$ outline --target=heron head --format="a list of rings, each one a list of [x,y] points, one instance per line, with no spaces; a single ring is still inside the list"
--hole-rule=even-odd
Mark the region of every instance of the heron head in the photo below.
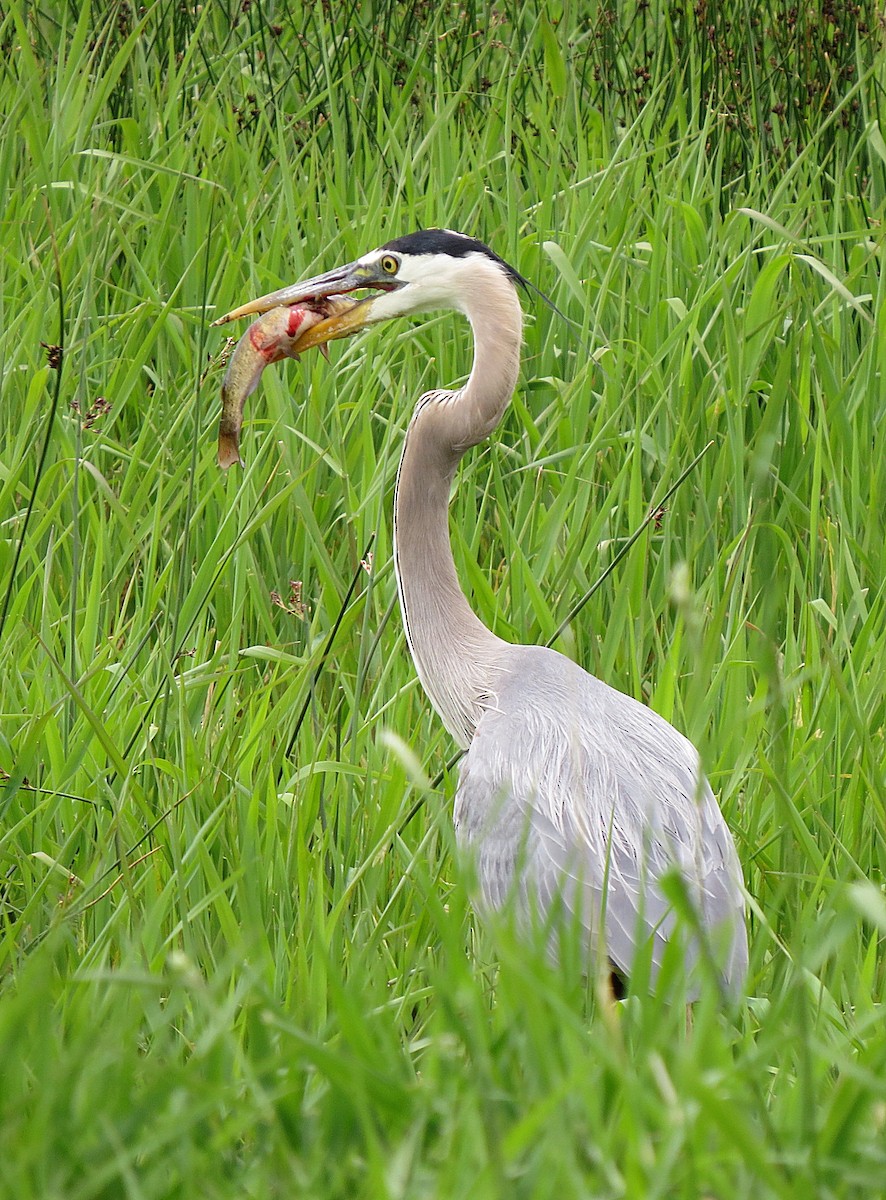
[[[239,317],[266,312],[272,308],[325,299],[332,295],[356,295],[356,304],[312,327],[298,343],[298,351],[353,334],[370,324],[400,316],[449,308],[467,312],[478,289],[489,283],[527,285],[523,277],[479,240],[449,230],[429,229],[397,238],[345,265],[318,276],[268,294],[237,308],[214,323],[219,325]]]

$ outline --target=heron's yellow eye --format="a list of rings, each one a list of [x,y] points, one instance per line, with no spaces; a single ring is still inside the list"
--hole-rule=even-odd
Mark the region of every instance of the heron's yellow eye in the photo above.
[[[380,265],[381,269],[385,274],[392,275],[396,274],[399,268],[399,260],[392,255],[386,253],[380,260]]]

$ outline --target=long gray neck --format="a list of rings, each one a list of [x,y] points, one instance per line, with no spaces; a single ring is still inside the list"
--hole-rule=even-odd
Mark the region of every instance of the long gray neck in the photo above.
[[[467,449],[486,439],[501,420],[514,389],[519,371],[522,316],[514,285],[498,269],[482,279],[463,306],[475,333],[474,365],[465,387],[455,392],[430,392],[419,399],[407,435],[397,479],[394,518],[394,558],[400,600],[408,644],[422,685],[454,740],[463,748],[469,745],[479,718],[495,691],[506,643],[494,635],[472,611],[458,581],[451,550],[448,523],[450,490],[456,466]]]

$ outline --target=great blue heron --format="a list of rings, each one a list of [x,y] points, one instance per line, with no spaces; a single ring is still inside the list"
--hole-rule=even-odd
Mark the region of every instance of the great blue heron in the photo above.
[[[545,921],[557,905],[585,930],[590,974],[601,961],[622,978],[629,977],[640,946],[645,944],[654,982],[669,942],[679,927],[690,973],[703,953],[715,957],[722,986],[733,996],[741,990],[748,963],[742,876],[734,844],[691,743],[654,711],[602,682],[553,649],[508,643],[492,633],[472,610],[458,582],[448,531],[449,493],[457,465],[467,450],[485,439],[497,428],[517,384],[523,317],[516,287],[527,282],[483,243],[453,231],[428,230],[397,238],[343,267],[262,297],[220,319],[280,310],[282,317],[262,318],[266,325],[297,328],[295,306],[303,305],[315,325],[302,341],[272,351],[254,339],[268,361],[392,317],[452,308],[467,316],[474,334],[474,364],[463,388],[430,391],[419,398],[405,439],[394,500],[394,562],[406,636],[420,681],[451,736],[465,751],[453,808],[458,842],[475,860],[481,911],[514,904],[519,922]],[[662,880],[679,873],[695,919],[679,923]],[[327,320],[317,302],[366,290],[370,294],[345,307],[333,300]]]

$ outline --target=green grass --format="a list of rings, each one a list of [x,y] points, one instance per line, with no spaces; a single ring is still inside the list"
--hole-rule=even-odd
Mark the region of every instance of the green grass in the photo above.
[[[0,1190],[18,1200],[114,1197],[765,1197],[886,1195],[886,1023],[883,1015],[886,841],[886,387],[882,266],[886,144],[877,123],[884,71],[874,36],[803,11],[790,29],[775,6],[719,6],[713,36],[696,12],[658,5],[610,18],[571,7],[504,5],[491,32],[484,6],[147,6],[64,6],[7,4],[0,19],[3,219],[0,349],[0,770]],[[450,833],[452,747],[420,691],[402,637],[390,559],[390,503],[397,458],[414,397],[467,371],[470,336],[455,316],[392,326],[267,372],[247,411],[244,470],[223,475],[214,464],[222,337],[208,322],[234,304],[431,223],[480,235],[551,295],[579,329],[530,301],[522,383],[497,438],[464,461],[451,511],[456,560],[478,611],[503,637],[554,644],[681,726],[698,744],[739,848],[752,905],[749,1001],[731,1016],[705,991],[687,1028],[679,988],[608,1011],[570,962],[555,972],[502,931],[475,927]],[[597,588],[596,582],[664,494],[710,443],[665,508]],[[40,344],[64,345],[60,372]],[[557,628],[593,587],[580,616]]]

